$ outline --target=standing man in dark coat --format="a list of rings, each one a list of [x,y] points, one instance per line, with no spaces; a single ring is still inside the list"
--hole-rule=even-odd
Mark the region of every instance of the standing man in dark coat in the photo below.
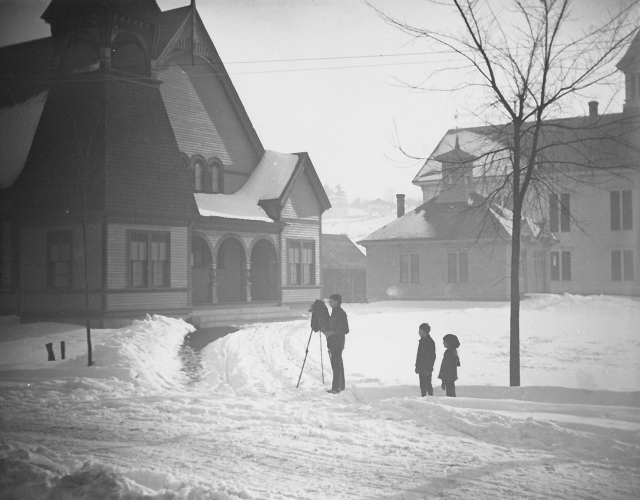
[[[345,336],[349,331],[348,320],[346,312],[341,308],[342,298],[340,294],[334,294],[329,297],[329,302],[332,309],[330,321],[330,330],[324,333],[327,337],[327,342],[333,374],[332,390],[327,391],[333,394],[337,394],[345,389],[345,378],[342,354],[345,344]]]
[[[415,373],[419,375],[421,393],[423,397],[427,395],[433,396],[432,375],[434,365],[436,358],[436,352],[435,343],[430,336],[430,324],[424,323],[419,326],[419,334],[420,338],[417,353],[415,367]]]

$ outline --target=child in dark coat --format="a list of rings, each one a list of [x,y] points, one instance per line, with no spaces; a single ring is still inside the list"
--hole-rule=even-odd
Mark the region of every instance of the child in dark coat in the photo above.
[[[430,324],[424,323],[419,326],[419,333],[420,337],[416,359],[415,368],[415,373],[419,375],[419,380],[422,397],[428,395],[433,397],[432,374],[436,356],[436,350],[434,341],[430,336]]]
[[[461,345],[456,335],[448,334],[443,337],[443,344],[446,350],[444,354],[438,378],[442,380],[442,389],[446,391],[446,396],[455,397],[455,382],[457,379],[457,367],[461,365],[457,353],[457,348]]]

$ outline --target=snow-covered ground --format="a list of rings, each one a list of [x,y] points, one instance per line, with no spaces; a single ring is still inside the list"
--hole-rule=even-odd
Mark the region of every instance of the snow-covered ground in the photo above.
[[[348,390],[336,396],[326,392],[332,378],[326,352],[321,357],[320,334],[313,334],[300,385],[296,388],[310,332],[308,319],[247,326],[205,347],[199,358],[181,346],[191,327],[182,321],[157,316],[119,330],[93,330],[94,366],[86,367],[86,332],[77,326],[48,323],[20,325],[0,324],[0,499],[352,499],[375,498],[400,499],[640,499],[640,301],[631,298],[536,295],[522,302],[522,388],[508,388],[508,304],[502,303],[398,302],[346,305],[351,327],[344,356]],[[441,336],[452,332],[461,339],[458,398],[446,398],[438,387],[433,398],[421,398],[413,367],[420,323],[430,322],[438,350],[437,367],[443,354]],[[58,360],[61,340],[65,340],[68,359],[47,362],[45,343],[52,342]]]

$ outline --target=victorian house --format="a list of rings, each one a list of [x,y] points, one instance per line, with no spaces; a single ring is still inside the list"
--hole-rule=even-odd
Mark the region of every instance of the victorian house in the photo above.
[[[162,12],[154,0],[105,1],[52,0],[41,17],[51,26],[51,37],[1,48],[0,128],[3,132],[0,219],[0,311],[19,315],[22,321],[49,319],[71,321],[84,316],[87,306],[95,326],[117,324],[152,313],[184,317],[201,326],[287,316],[290,305],[309,304],[322,296],[320,265],[321,216],[331,206],[308,153],[286,154],[265,150],[194,5]]]

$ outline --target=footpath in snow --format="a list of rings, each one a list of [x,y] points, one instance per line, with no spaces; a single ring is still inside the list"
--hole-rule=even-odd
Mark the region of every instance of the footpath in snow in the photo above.
[[[0,499],[212,499],[461,498],[486,499],[504,498],[635,499],[640,495],[640,302],[630,298],[536,295],[523,302],[521,327],[522,387],[508,388],[508,305],[501,303],[392,302],[345,306],[351,325],[344,354],[347,390],[337,396],[325,393],[332,379],[324,342],[314,333],[300,384],[296,387],[310,332],[308,320],[249,325],[205,347],[196,357],[198,370],[185,370],[184,358],[195,359],[182,343],[193,327],[182,321],[156,316],[119,330],[92,330],[95,366],[87,367],[85,330],[77,326],[51,323],[0,326]],[[461,339],[458,398],[446,398],[438,387],[434,398],[421,398],[413,367],[420,323],[430,322],[440,364],[444,350],[440,339],[449,332]],[[57,360],[47,362],[44,344],[53,342]],[[67,360],[59,360],[59,341],[65,340]]]

